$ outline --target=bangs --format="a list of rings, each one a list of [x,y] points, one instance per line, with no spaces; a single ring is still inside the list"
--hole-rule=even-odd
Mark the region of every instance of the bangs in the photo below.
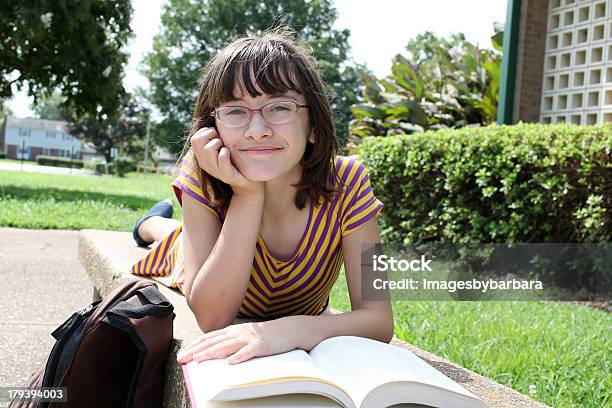
[[[254,98],[265,94],[272,95],[283,94],[290,90],[303,94],[304,85],[295,61],[281,44],[275,44],[269,41],[251,41],[230,55],[226,61],[219,61],[222,68],[217,71],[218,75],[214,82],[217,89],[210,94],[210,102],[214,107],[229,101],[240,99],[247,94]]]

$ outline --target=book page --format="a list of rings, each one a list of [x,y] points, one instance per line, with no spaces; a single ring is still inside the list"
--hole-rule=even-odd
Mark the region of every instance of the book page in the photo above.
[[[257,398],[238,401],[216,402],[212,402],[202,407],[198,406],[197,408],[289,408],[341,408],[341,405],[331,399],[321,396],[309,394],[295,394],[290,396],[277,396]],[[411,404],[398,404],[388,408],[432,408],[423,405]]]
[[[290,395],[282,395],[249,399],[237,401],[210,402],[202,407],[198,406],[197,408],[285,408],[289,407],[294,408],[341,408],[342,406],[332,399],[322,396],[311,394],[294,394]]]
[[[335,381],[326,373],[314,365],[310,356],[304,350],[294,350],[283,354],[261,357],[256,357],[241,363],[233,365],[228,364],[225,359],[207,360],[199,363],[191,361],[185,367],[193,396],[199,406],[210,401],[228,400],[232,399],[232,390],[238,390],[248,386],[270,385],[272,383],[281,383],[285,380],[316,378],[333,384]],[[292,392],[290,384],[279,388],[284,394]],[[241,398],[244,393],[235,391],[236,399]]]
[[[441,388],[473,398],[473,395],[447,377],[430,366],[408,350],[370,339],[348,336],[341,336],[325,340],[312,349],[310,354],[316,364],[326,371],[333,370],[330,374],[336,377],[342,375],[344,385],[358,408],[368,393],[377,387],[387,383],[400,381],[415,382],[429,385]]]

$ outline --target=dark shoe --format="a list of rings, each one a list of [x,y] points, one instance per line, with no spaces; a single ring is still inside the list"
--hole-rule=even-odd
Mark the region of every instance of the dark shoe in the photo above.
[[[138,229],[142,222],[151,217],[156,216],[160,216],[166,218],[171,218],[173,214],[173,206],[166,201],[160,201],[154,205],[151,209],[137,220],[135,225],[133,229],[133,237],[138,246],[143,247],[147,247],[153,242],[146,242],[140,237],[138,233]]]

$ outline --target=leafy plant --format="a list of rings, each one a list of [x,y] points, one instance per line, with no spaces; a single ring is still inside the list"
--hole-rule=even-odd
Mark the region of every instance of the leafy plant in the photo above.
[[[491,50],[481,49],[467,41],[463,34],[455,34],[449,39],[439,38],[429,31],[412,40],[407,44],[408,57],[398,54],[394,57],[390,75],[380,80],[362,70],[362,102],[351,107],[354,118],[350,123],[350,148],[354,149],[364,136],[387,136],[447,128],[456,128],[475,124],[482,125],[493,123],[496,117],[501,67],[501,53]],[[501,35],[491,37],[496,50],[501,50]]]
[[[135,170],[135,166],[133,160],[129,157],[123,156],[119,156],[113,161],[112,166],[113,174],[119,177],[124,177],[130,171]]]

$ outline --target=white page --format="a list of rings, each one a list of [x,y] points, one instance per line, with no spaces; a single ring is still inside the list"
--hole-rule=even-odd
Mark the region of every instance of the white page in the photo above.
[[[206,360],[199,363],[193,361],[187,364],[188,372],[194,399],[199,402],[211,401],[220,392],[238,385],[247,384],[276,378],[297,377],[305,377],[320,378],[335,383],[331,377],[313,364],[310,356],[304,350],[294,350],[286,353],[270,356],[253,358],[244,362],[233,365],[228,364],[225,359]]]
[[[350,336],[343,336],[327,339],[311,350],[310,354],[317,364],[327,370],[330,365],[343,374],[346,382],[347,389],[358,407],[366,396],[372,389],[386,383],[396,381],[412,381],[435,386],[450,390],[465,396],[474,397],[472,394],[435,369],[408,350],[369,339]]]
[[[337,408],[342,406],[330,398],[317,395],[309,394],[294,394],[289,396],[275,396],[236,401],[211,402],[199,408],[285,408],[289,407],[294,408]]]

